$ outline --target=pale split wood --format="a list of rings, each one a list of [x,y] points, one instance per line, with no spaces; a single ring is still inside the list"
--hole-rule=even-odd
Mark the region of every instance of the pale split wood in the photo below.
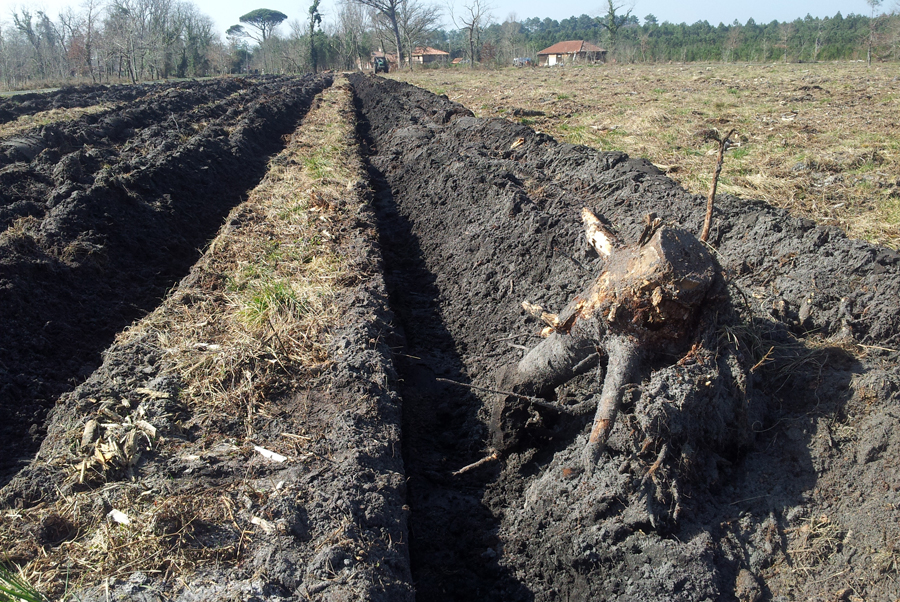
[[[620,243],[615,235],[605,227],[596,215],[586,207],[582,209],[582,220],[585,227],[585,231],[588,241],[591,245],[599,254],[605,258],[610,256],[614,248],[620,246]]]

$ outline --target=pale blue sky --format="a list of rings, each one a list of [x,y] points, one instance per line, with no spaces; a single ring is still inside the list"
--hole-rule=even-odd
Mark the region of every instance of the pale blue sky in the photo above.
[[[714,25],[721,23],[731,24],[735,19],[743,23],[752,18],[761,23],[777,20],[782,21],[802,18],[809,14],[815,17],[834,16],[839,10],[844,16],[850,13],[869,14],[870,9],[865,0],[759,0],[752,2],[745,0],[693,0],[689,2],[673,2],[669,0],[635,0],[633,14],[642,19],[651,12],[661,22],[666,20],[676,23],[685,22],[689,24],[703,19]],[[493,6],[492,15],[500,22],[513,13],[521,20],[532,17],[560,19],[583,14],[595,16],[605,12],[605,0],[578,1],[574,0],[487,0]],[[305,18],[310,2],[305,0],[193,0],[201,11],[211,16],[222,34],[230,25],[238,23],[239,16],[256,8],[266,8],[278,10],[288,15],[289,20]],[[62,8],[69,6],[77,7],[80,0],[16,0],[12,3],[3,2],[10,8],[0,10],[0,21],[11,21],[10,14],[14,7],[20,5],[44,9],[53,16]],[[327,21],[337,12],[337,0],[322,0],[321,9]],[[896,8],[900,0],[885,0],[882,8],[885,12]],[[280,27],[281,34],[288,34],[287,22]],[[462,0],[451,0],[461,5]],[[437,1],[443,6],[447,2]]]

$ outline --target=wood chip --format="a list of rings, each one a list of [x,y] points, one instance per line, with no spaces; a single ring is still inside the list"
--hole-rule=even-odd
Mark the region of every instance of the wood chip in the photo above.
[[[287,457],[272,451],[259,446],[254,445],[254,450],[261,454],[264,457],[270,460],[277,462],[283,462],[288,459]]]
[[[96,441],[99,436],[99,425],[97,420],[91,418],[85,425],[81,441],[81,448],[86,448]]]
[[[155,439],[157,435],[157,429],[153,425],[148,422],[144,420],[138,420],[133,424],[138,428],[145,433],[152,439]]]
[[[116,509],[112,509],[107,516],[112,520],[117,523],[127,525],[131,523],[130,518],[124,513]]]
[[[146,388],[136,388],[134,391],[137,393],[147,396],[154,399],[169,399],[172,397],[169,393]]]
[[[271,522],[266,520],[259,517],[253,516],[250,522],[255,525],[261,527],[263,531],[267,534],[271,534],[275,532],[275,525]]]

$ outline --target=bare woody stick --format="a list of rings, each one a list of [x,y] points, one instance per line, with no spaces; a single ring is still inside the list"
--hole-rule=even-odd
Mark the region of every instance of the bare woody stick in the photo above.
[[[493,451],[491,454],[452,473],[452,476],[458,476],[479,467],[494,461],[499,460],[500,457],[498,451]]]
[[[717,162],[711,187],[707,201],[706,213],[703,228],[699,239],[704,242],[708,240],[717,185],[723,164],[724,152],[728,146],[730,137],[736,132],[732,128],[724,138],[718,139],[719,147]]]
[[[582,209],[582,219],[585,226],[586,235],[589,242],[602,257],[608,258],[614,249],[622,245],[613,233],[608,230],[594,213],[586,207]]]

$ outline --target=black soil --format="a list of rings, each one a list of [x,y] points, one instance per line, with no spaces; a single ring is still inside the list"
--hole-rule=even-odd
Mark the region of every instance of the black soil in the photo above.
[[[100,362],[100,353],[123,327],[155,306],[166,291],[185,274],[221,224],[225,215],[264,174],[268,157],[282,147],[281,136],[294,130],[315,95],[329,83],[327,77],[247,79],[228,79],[205,82],[132,90],[140,99],[114,112],[41,127],[4,141],[0,161],[0,387],[0,410],[5,418],[0,436],[16,453],[4,453],[0,470],[4,482],[11,476],[10,469],[33,452],[40,439],[45,412],[61,394],[91,374]],[[121,97],[120,89],[83,89],[85,101]]]
[[[874,421],[880,434],[897,420],[896,344],[900,338],[900,257],[894,252],[862,243],[756,202],[720,197],[711,239],[728,284],[708,305],[692,336],[695,348],[650,362],[614,430],[609,450],[593,475],[582,474],[578,462],[591,416],[532,409],[520,448],[499,463],[453,478],[450,472],[486,454],[491,442],[484,425],[494,398],[436,380],[441,377],[490,389],[497,369],[516,362],[540,328],[519,306],[523,299],[557,312],[598,274],[602,263],[581,234],[580,211],[584,205],[603,216],[627,243],[638,240],[646,213],[654,212],[663,220],[699,233],[706,202],[683,191],[645,160],[564,144],[507,121],[478,119],[448,100],[396,82],[359,76],[353,79],[376,187],[391,299],[407,338],[398,362],[403,384],[405,454],[410,488],[412,569],[419,599],[756,599],[780,591],[805,598],[844,584],[850,592],[881,598],[896,593],[893,581],[867,566],[876,550],[897,541],[897,505],[876,505],[896,495],[897,480],[864,482],[868,463],[897,461],[897,441],[883,433],[872,443],[858,421]],[[814,558],[789,551],[788,543],[824,513],[847,539]],[[602,382],[602,369],[562,387],[550,401],[565,406],[588,400]],[[839,573],[849,565],[852,577],[814,585],[803,576]],[[870,492],[847,504],[833,482],[846,480],[839,488]],[[857,510],[863,499],[881,524],[874,528]]]
[[[204,84],[194,81],[187,81],[175,85],[171,84],[106,85],[90,85],[68,86],[46,93],[37,92],[19,93],[6,97],[0,98],[0,124],[15,120],[20,117],[57,109],[67,109],[88,107],[102,103],[132,102],[149,95],[165,91],[175,87],[186,89],[203,87]]]

